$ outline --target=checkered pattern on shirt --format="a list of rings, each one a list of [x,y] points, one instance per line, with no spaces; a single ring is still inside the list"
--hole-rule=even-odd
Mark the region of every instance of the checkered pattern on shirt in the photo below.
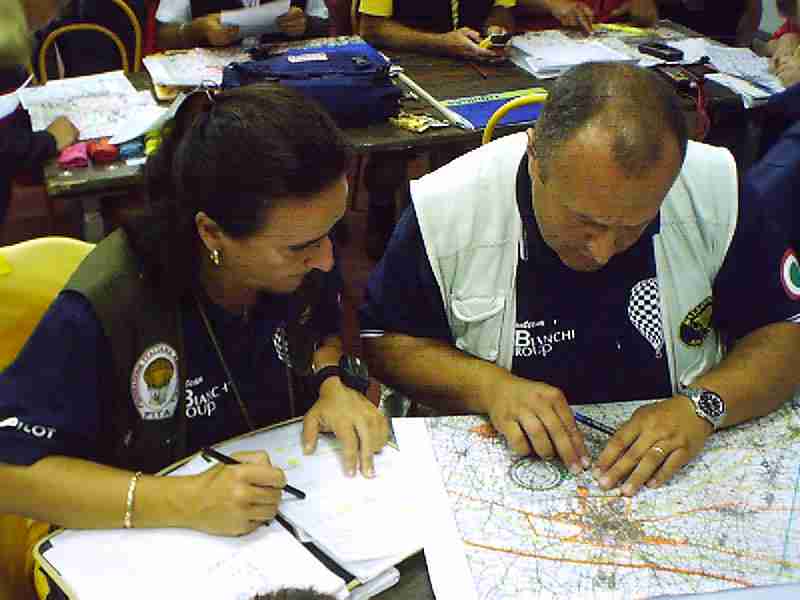
[[[628,315],[631,322],[652,346],[659,357],[661,354],[661,350],[664,344],[664,339],[660,308],[660,296],[657,278],[651,278],[638,282],[631,290],[628,308]]]

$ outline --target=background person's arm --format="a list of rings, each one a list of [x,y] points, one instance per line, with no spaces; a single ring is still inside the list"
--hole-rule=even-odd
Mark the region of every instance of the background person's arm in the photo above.
[[[0,20],[0,67],[9,67],[17,65],[26,65],[30,62],[31,52],[31,37],[28,30],[27,22],[21,0],[3,0],[3,16]]]
[[[445,33],[434,33],[418,30],[399,23],[388,17],[373,16],[361,13],[360,18],[359,33],[367,42],[378,47],[405,50],[411,50],[433,54],[441,54],[465,58],[482,59],[498,59],[498,52],[478,47],[481,40],[480,33],[466,27]]]
[[[225,46],[233,43],[238,38],[238,27],[232,26],[222,26],[220,19],[222,14],[216,13],[197,18],[183,23],[157,23],[157,44],[160,49],[172,49],[191,48],[199,46]]]

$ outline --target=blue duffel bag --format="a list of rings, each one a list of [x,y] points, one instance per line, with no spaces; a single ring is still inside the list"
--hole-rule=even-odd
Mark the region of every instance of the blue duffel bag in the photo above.
[[[224,68],[222,85],[224,89],[265,81],[275,81],[295,89],[319,102],[341,126],[360,126],[382,121],[397,112],[401,91],[392,81],[389,75],[390,63],[385,57],[365,42],[355,42],[342,45],[325,45],[308,48],[293,48],[284,53],[258,60],[233,63]]]

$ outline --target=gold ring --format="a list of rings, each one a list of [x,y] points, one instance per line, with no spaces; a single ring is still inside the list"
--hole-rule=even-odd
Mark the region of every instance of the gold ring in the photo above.
[[[663,456],[666,454],[665,450],[659,446],[654,446],[656,445],[652,446],[652,450],[656,451],[658,453]]]

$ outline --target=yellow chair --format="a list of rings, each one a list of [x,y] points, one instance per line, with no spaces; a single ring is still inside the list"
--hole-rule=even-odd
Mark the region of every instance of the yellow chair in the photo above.
[[[14,359],[36,326],[46,310],[78,265],[94,246],[78,239],[62,237],[43,237],[0,248],[0,335],[0,371],[7,367]]]
[[[94,246],[77,239],[62,237],[44,237],[0,248],[0,350],[0,372],[12,362],[51,303],[79,264]],[[0,514],[0,600],[27,600],[34,597],[31,548],[48,532],[48,525],[18,516]]]
[[[136,73],[141,69],[142,49],[142,30],[140,22],[131,8],[122,0],[110,0],[119,7],[128,18],[134,33],[134,57],[131,65],[127,51],[119,36],[107,28],[100,25],[89,23],[79,23],[62,26],[52,31],[45,39],[40,48],[38,56],[39,82],[44,85],[48,79],[46,64],[46,56],[49,49],[59,36],[65,33],[76,31],[96,31],[109,37],[118,49],[121,59],[123,71],[127,73],[131,70]]]
[[[486,125],[482,138],[482,145],[489,143],[492,138],[494,130],[497,124],[507,113],[515,108],[531,104],[542,103],[547,100],[547,91],[543,91],[530,94],[512,99],[500,106],[492,115]]]

